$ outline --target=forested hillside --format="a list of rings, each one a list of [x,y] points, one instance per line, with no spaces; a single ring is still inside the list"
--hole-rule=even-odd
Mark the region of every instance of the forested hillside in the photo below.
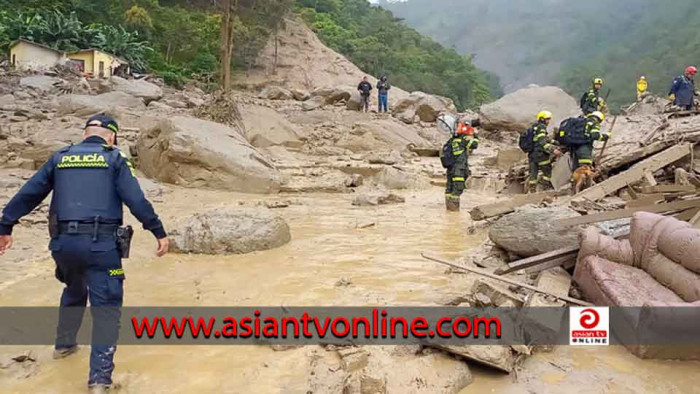
[[[461,53],[473,53],[476,66],[495,72],[502,80],[504,88],[508,91],[533,83],[558,84],[577,97],[589,84],[592,76],[601,75],[607,82],[606,88],[612,88],[611,103],[615,106],[634,100],[636,79],[641,75],[647,75],[651,92],[665,96],[673,76],[680,74],[685,66],[700,61],[700,43],[692,37],[700,24],[700,9],[694,0],[677,0],[669,3],[652,0],[590,0],[586,2],[575,2],[563,0],[411,0],[398,3],[378,2],[421,32],[430,35],[446,46],[453,46]]]
[[[88,48],[99,48],[130,60],[133,68],[163,76],[167,84],[179,86],[192,77],[216,87],[217,76],[221,67],[221,1],[198,0],[0,0],[0,48],[5,55],[11,40],[26,38],[65,51]],[[273,33],[284,28],[284,17],[294,11],[305,20],[327,45],[346,56],[364,70],[376,76],[387,74],[395,85],[410,91],[419,90],[452,98],[459,108],[473,107],[489,100],[500,93],[498,81],[474,67],[470,59],[442,46],[397,21],[390,12],[371,6],[367,0],[234,0],[232,67],[239,69],[253,67],[258,54]]]

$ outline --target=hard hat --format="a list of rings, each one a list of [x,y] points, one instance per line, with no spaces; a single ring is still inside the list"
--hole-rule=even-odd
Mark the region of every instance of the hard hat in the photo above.
[[[549,111],[543,110],[537,114],[537,120],[550,119],[552,118],[552,113]]]
[[[455,132],[457,118],[449,114],[440,114],[437,119],[437,127],[442,131],[451,135]]]
[[[475,134],[475,130],[468,121],[460,121],[462,122],[458,122],[458,124],[456,134],[461,135],[473,136]]]
[[[593,81],[594,86],[596,84],[598,84],[603,85],[604,83],[604,82],[602,78],[595,78]]]
[[[693,75],[697,73],[697,68],[693,66],[688,66],[685,71],[688,73]]]
[[[645,76],[641,76],[640,79],[641,80],[646,80],[646,77]]]
[[[591,113],[591,116],[594,116],[598,118],[601,122],[604,121],[605,117],[603,113],[599,111],[595,111]]]

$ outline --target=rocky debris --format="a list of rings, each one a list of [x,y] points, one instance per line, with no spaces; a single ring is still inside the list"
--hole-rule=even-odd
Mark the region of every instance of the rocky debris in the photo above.
[[[268,86],[261,92],[260,97],[265,98],[269,100],[290,100],[294,99],[294,95],[291,91],[279,86]]]
[[[142,99],[136,97],[123,92],[111,92],[98,95],[73,95],[75,94],[60,96],[58,99],[59,106],[58,111],[59,116],[66,115],[73,115],[79,117],[85,117],[101,112],[112,112],[121,109],[129,109],[137,112],[142,111],[146,108]]]
[[[397,102],[393,109],[393,113],[396,118],[406,123],[410,124],[415,122],[416,115],[420,121],[429,122],[434,122],[439,114],[443,112],[447,112],[456,113],[456,109],[451,99],[419,92],[413,92],[407,97]]]
[[[507,171],[516,164],[522,162],[527,159],[527,154],[523,152],[519,147],[512,148],[498,149],[496,156],[489,158],[485,162],[486,165],[491,166],[503,171]]]
[[[351,174],[351,176],[346,179],[345,184],[346,187],[353,188],[358,187],[363,185],[364,179],[362,175],[358,174]]]
[[[523,257],[529,257],[567,247],[575,247],[578,243],[578,234],[584,227],[563,228],[557,225],[556,220],[580,216],[577,212],[565,207],[553,206],[555,207],[540,208],[531,206],[527,206],[513,213],[505,216],[493,223],[489,231],[489,239],[500,247],[516,255]]]
[[[376,184],[391,190],[398,189],[407,189],[417,185],[418,181],[416,178],[407,172],[393,167],[384,167],[378,174],[373,177],[373,179]]]
[[[292,89],[290,90],[294,99],[298,101],[304,101],[308,100],[311,96],[310,93],[306,90],[302,89]]]
[[[37,355],[32,351],[27,350],[20,354],[12,356],[4,356],[0,361],[0,370],[5,377],[11,377],[15,379],[26,379],[31,377],[40,371],[40,364]]]
[[[670,103],[668,99],[655,96],[651,95],[648,95],[640,101],[636,102],[628,107],[623,109],[622,111],[624,115],[659,115],[663,114],[665,109],[666,105]]]
[[[321,88],[318,88],[311,93],[312,100],[315,97],[322,97],[324,100],[324,104],[329,105],[335,105],[336,103],[345,102],[349,101],[352,95],[356,90],[350,87],[325,87]]]
[[[404,203],[406,199],[389,191],[379,191],[371,191],[362,193],[355,197],[352,202],[352,205],[357,206],[371,206]]]
[[[291,236],[289,227],[282,217],[266,209],[260,208],[227,208],[223,207],[208,212],[198,213],[183,219],[168,233],[172,240],[171,245],[172,252],[181,253],[210,254],[239,254],[271,249],[284,245],[291,240]]]
[[[38,92],[43,93],[47,93],[54,89],[55,84],[59,83],[60,79],[55,77],[44,75],[33,75],[31,76],[27,76],[20,79],[20,86],[29,88],[33,89]]]
[[[535,122],[537,113],[545,109],[553,113],[552,126],[558,126],[561,121],[569,117],[578,116],[580,112],[580,108],[575,100],[560,88],[551,86],[541,87],[535,85],[511,93],[492,103],[484,105],[479,109],[479,117],[482,125],[485,129],[498,130],[512,130],[521,131],[526,129]]]
[[[314,96],[307,100],[302,103],[302,110],[305,111],[311,111],[323,107],[325,100],[323,97],[319,96]]]
[[[152,101],[160,100],[163,96],[163,91],[159,86],[141,79],[125,79],[118,76],[112,76],[109,80],[113,91],[120,91],[129,94],[129,95],[143,99],[144,103],[147,104]]]
[[[16,99],[14,95],[10,94],[6,94],[1,96],[0,97],[0,107],[3,107],[15,105],[16,101]]]
[[[341,347],[336,350],[307,347],[310,372],[308,389],[312,392],[373,394],[418,392],[425,393],[456,393],[471,383],[473,378],[466,364],[442,352],[427,348],[422,350],[417,346],[369,346],[365,347]]]
[[[500,284],[493,283],[484,279],[480,279],[475,284],[472,290],[475,300],[475,305],[479,307],[523,307],[524,300],[519,296]]]
[[[360,111],[364,109],[361,94],[357,91],[353,91],[349,99],[347,100],[346,107],[347,110],[356,111]]]
[[[168,183],[173,183],[189,187],[207,187],[252,193],[277,193],[280,185],[280,176],[275,166],[244,139],[239,130],[209,121],[183,116],[160,119],[155,126],[141,133],[138,140],[137,147],[140,168],[146,175]]]
[[[300,148],[303,144],[299,137],[299,131],[296,126],[292,124],[276,111],[270,108],[245,105],[241,107],[241,114],[245,130],[245,134],[247,139],[253,146],[261,148],[279,145],[295,148]]]
[[[159,101],[153,101],[148,104],[148,108],[151,109],[166,111],[170,111],[174,110],[174,108],[167,104],[163,102]]]
[[[346,287],[351,285],[352,283],[350,279],[346,277],[342,277],[333,285],[336,287]]]
[[[366,160],[371,164],[376,164],[393,165],[398,163],[403,162],[403,158],[398,151],[389,151],[391,152],[379,153],[371,153],[367,156]]]
[[[493,269],[501,268],[509,262],[508,253],[494,244],[489,239],[475,248],[471,249],[468,256],[465,257],[465,262],[467,265],[472,264],[479,267]]]

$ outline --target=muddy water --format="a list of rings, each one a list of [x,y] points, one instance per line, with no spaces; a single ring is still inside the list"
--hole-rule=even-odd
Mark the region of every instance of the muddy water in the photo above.
[[[328,195],[273,197],[269,200],[289,199],[293,204],[280,211],[291,225],[293,242],[278,249],[238,256],[200,256],[170,255],[158,260],[153,256],[154,240],[140,232],[132,256],[124,265],[127,272],[125,305],[195,306],[310,305],[432,305],[446,294],[458,291],[444,273],[444,269],[420,258],[420,252],[429,251],[451,258],[459,257],[486,238],[482,230],[469,235],[470,219],[465,209],[461,214],[445,214],[441,190],[437,188],[429,191],[404,193],[406,204],[378,207],[352,207],[350,195]],[[122,346],[117,353],[115,378],[123,392],[185,393],[194,391],[244,393],[306,393],[309,371],[306,349],[275,351],[268,347],[244,347]],[[550,354],[543,354],[529,359],[515,384],[513,378],[474,366],[475,381],[463,393],[580,392],[694,392],[693,378],[700,370],[699,363],[669,363],[641,361],[619,349],[576,350],[561,348]],[[59,361],[51,360],[51,347],[7,347],[0,349],[0,360],[30,348],[38,355],[38,362],[24,370],[0,370],[0,387],[3,392],[74,392],[84,390],[89,350],[85,347],[75,356]],[[51,263],[47,255],[26,267],[23,277],[0,288],[0,305],[56,305],[61,287],[52,277]],[[156,207],[167,223],[192,212],[227,204],[253,204],[261,198],[225,193],[174,188]],[[468,195],[462,199],[466,208],[488,200],[486,196]],[[335,286],[342,277],[350,280],[350,286]],[[357,226],[374,222],[374,227],[361,229]]]

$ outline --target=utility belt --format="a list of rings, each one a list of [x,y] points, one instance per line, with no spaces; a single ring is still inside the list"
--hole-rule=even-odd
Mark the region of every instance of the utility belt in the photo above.
[[[115,237],[121,258],[129,258],[131,240],[133,236],[133,228],[130,226],[121,227],[117,224],[100,222],[99,217],[94,218],[97,220],[90,222],[68,221],[58,221],[58,216],[52,213],[49,217],[49,232],[52,239],[57,238],[60,234],[75,235],[91,235],[93,242],[97,241],[99,235],[111,235]]]

